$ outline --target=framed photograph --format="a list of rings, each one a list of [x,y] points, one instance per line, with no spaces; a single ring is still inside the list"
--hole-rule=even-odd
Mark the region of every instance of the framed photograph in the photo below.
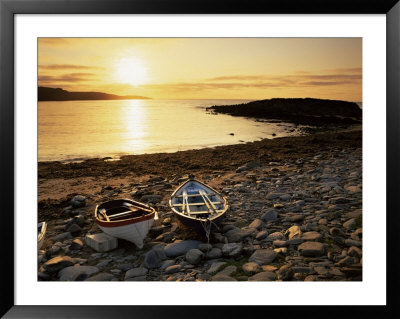
[[[0,125],[3,220],[2,288],[1,315],[7,318],[84,318],[184,316],[227,316],[256,310],[286,316],[307,316],[311,310],[346,317],[369,312],[387,318],[400,315],[395,292],[398,282],[394,270],[396,207],[399,152],[399,90],[400,4],[396,1],[296,1],[253,3],[223,3],[175,1],[0,1],[1,25]]]

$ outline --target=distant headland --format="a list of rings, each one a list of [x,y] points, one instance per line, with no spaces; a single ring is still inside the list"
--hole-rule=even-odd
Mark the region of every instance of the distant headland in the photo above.
[[[60,88],[38,87],[38,101],[60,101],[83,100],[116,100],[139,99],[150,99],[152,98],[141,96],[133,96],[135,95],[122,96],[111,94],[99,92],[71,92],[64,90]]]
[[[234,105],[220,105],[207,108],[210,112],[228,114],[234,116],[242,116],[260,119],[287,121],[297,124],[310,125],[333,124],[357,124],[362,122],[362,111],[358,105],[354,102],[335,100],[308,98],[274,98],[272,99],[254,101],[246,103]]]

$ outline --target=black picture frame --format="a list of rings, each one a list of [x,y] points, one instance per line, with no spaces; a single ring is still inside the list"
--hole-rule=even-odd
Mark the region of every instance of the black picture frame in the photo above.
[[[0,276],[1,284],[0,314],[6,318],[126,318],[179,317],[188,316],[192,318],[216,317],[260,315],[287,317],[291,316],[308,317],[317,313],[324,316],[347,318],[369,314],[373,317],[400,318],[398,300],[399,277],[394,259],[398,253],[398,237],[395,232],[398,222],[398,207],[399,189],[396,182],[400,179],[398,165],[400,159],[398,138],[400,134],[400,68],[399,64],[400,50],[400,0],[323,0],[242,1],[238,2],[233,1],[137,0],[132,1],[121,0],[0,0],[1,42],[0,56],[1,60],[0,83],[0,178],[2,186],[0,196],[2,223],[1,236],[1,269]],[[147,14],[295,14],[385,14],[387,23],[386,35],[387,65],[386,148],[386,169],[387,185],[386,211],[387,225],[386,233],[387,253],[387,278],[381,278],[387,282],[387,306],[320,306],[316,307],[306,306],[268,306],[238,306],[234,307],[220,306],[61,306],[16,306],[14,300],[14,185],[15,162],[14,148],[14,14],[123,14]]]

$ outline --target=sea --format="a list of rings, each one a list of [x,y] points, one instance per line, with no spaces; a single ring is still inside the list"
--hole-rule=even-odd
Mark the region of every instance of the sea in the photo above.
[[[165,152],[173,152],[257,141],[266,138],[272,138],[301,135],[301,127],[288,123],[279,123],[258,121],[252,119],[221,114],[213,114],[205,109],[209,106],[246,103],[250,100],[162,100],[150,99],[148,100],[47,101],[38,103],[38,161],[59,161],[63,162],[80,161],[91,158],[110,158],[107,160],[117,160],[124,155],[146,154]]]

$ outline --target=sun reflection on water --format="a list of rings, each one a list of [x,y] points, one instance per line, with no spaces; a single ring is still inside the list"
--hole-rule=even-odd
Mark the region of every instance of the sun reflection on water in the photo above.
[[[125,106],[121,110],[121,123],[123,123],[125,129],[123,135],[124,141],[125,141],[124,145],[125,151],[135,153],[140,150],[144,150],[148,148],[148,144],[145,140],[149,133],[146,108],[144,106],[143,100],[127,100]]]

